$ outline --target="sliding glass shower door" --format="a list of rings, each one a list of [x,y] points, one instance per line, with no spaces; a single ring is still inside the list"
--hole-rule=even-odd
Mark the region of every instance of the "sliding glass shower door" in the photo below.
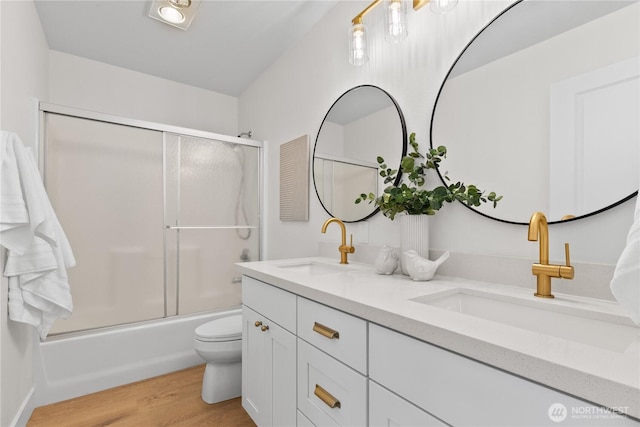
[[[214,139],[170,133],[159,130],[47,112],[45,116],[44,178],[49,197],[76,256],[77,265],[68,271],[75,309],[69,319],[57,321],[51,334],[91,329],[236,306],[240,304],[241,289],[234,262],[259,259],[259,147]]]
[[[173,134],[165,134],[166,169],[166,202],[165,219],[168,265],[177,265],[177,271],[171,273],[172,280],[178,287],[176,307],[177,313],[183,314],[212,309],[229,307],[240,304],[240,278],[233,263],[244,260],[258,260],[259,248],[258,224],[259,220],[259,152],[257,148],[224,142]]]

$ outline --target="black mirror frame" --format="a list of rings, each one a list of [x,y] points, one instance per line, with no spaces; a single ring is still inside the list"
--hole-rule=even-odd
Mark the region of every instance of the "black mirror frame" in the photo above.
[[[333,108],[341,99],[349,93],[358,89],[367,87],[376,89],[381,91],[388,96],[396,109],[400,120],[402,131],[402,150],[400,160],[406,156],[407,151],[408,139],[405,119],[398,103],[388,92],[378,86],[367,84],[356,86],[346,91],[336,99],[327,112],[324,117],[319,128],[316,136],[312,158],[312,172],[314,187],[318,200],[323,208],[330,216],[334,217],[335,215],[328,210],[321,199],[317,188],[313,165],[315,158],[316,150],[319,136],[326,119]],[[364,221],[372,217],[379,212],[380,208],[376,207],[371,213],[364,217],[356,220],[342,220],[346,223],[352,223]],[[402,177],[402,173],[400,170],[400,164],[398,164],[398,173],[393,185],[395,186],[399,184]]]
[[[433,134],[434,119],[438,103],[444,87],[450,75],[458,62],[467,50],[480,35],[484,31],[503,15],[514,7],[523,2],[525,0],[519,0],[509,6],[495,17],[476,34],[463,49],[451,66],[444,78],[437,95],[434,104],[431,117],[429,137],[430,141],[430,147],[434,149]],[[637,189],[636,191],[625,197],[607,206],[589,213],[564,220],[548,221],[549,224],[567,223],[599,214],[615,207],[635,197],[640,193]],[[472,207],[460,202],[465,207],[477,214],[490,219],[504,223],[528,226],[529,222],[523,222],[513,221],[495,217],[477,210]],[[438,168],[437,173],[440,179],[445,186],[450,185],[445,179]]]

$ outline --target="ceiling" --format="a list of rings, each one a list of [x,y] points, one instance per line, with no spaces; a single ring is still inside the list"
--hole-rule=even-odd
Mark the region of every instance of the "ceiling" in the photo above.
[[[331,0],[202,0],[190,28],[186,32],[148,17],[151,0],[35,0],[36,6],[50,49],[75,55],[221,93],[237,97],[271,64],[285,51],[296,44],[338,1]]]

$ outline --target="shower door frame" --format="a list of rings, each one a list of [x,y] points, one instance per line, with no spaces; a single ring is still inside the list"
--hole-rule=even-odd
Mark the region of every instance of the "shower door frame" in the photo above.
[[[230,229],[258,229],[258,259],[261,260],[264,252],[264,175],[264,147],[261,141],[176,126],[130,118],[44,102],[39,102],[38,133],[38,166],[46,188],[46,161],[47,152],[46,129],[45,114],[53,114],[142,129],[162,132],[163,148],[162,164],[163,170],[163,218],[167,218],[166,152],[165,141],[168,134],[212,140],[258,148],[258,226],[226,226],[204,227],[205,228]],[[164,223],[163,230],[163,251],[164,255],[163,266],[164,312],[163,318],[181,316],[178,310],[179,292],[179,282],[176,291],[176,301],[175,314],[169,314],[169,297],[167,250],[165,230],[176,229],[204,228],[202,227],[178,226],[171,226]],[[73,332],[66,332],[62,334],[75,333]]]

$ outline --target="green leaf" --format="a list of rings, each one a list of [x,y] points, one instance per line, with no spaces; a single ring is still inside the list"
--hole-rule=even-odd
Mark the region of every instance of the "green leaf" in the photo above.
[[[406,156],[402,159],[401,164],[401,170],[405,173],[412,171],[414,168],[415,162],[413,157],[409,156]]]
[[[451,183],[448,173],[441,174],[443,180],[450,183],[445,185],[438,185],[432,190],[425,188],[427,179],[426,174],[429,169],[438,169],[448,152],[446,147],[428,148],[425,155],[420,152],[415,133],[410,133],[409,138],[410,152],[402,158],[399,169],[390,169],[380,155],[376,157],[379,166],[379,174],[384,180],[385,187],[381,195],[377,196],[372,193],[362,194],[355,200],[356,204],[366,200],[379,208],[384,216],[393,220],[398,213],[421,214],[433,215],[442,208],[445,203],[451,203],[457,200],[470,206],[479,206],[483,203],[492,202],[495,209],[502,197],[493,192],[486,193],[473,184],[466,184],[462,182]],[[392,184],[400,172],[406,174],[406,180],[396,185]],[[420,159],[425,159],[422,163]]]

